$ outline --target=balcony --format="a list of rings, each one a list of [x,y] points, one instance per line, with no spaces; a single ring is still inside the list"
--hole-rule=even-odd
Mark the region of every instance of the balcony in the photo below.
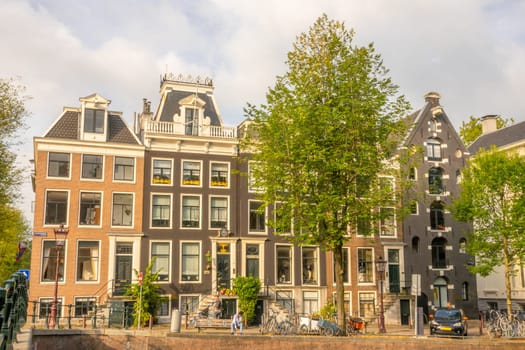
[[[144,123],[144,133],[149,136],[162,135],[186,135],[185,129],[185,125],[181,123],[146,120]],[[197,131],[187,136],[197,136],[224,139],[237,139],[237,130],[235,127],[231,127],[206,125],[202,125],[198,127]]]

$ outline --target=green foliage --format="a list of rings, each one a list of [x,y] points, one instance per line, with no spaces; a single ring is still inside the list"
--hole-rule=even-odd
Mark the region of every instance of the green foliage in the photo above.
[[[277,79],[275,85],[267,91],[266,104],[260,106],[248,105],[245,110],[251,121],[242,146],[243,153],[258,150],[251,157],[255,161],[250,169],[254,187],[261,189],[260,198],[266,208],[277,204],[269,224],[279,234],[292,232],[287,237],[299,244],[313,244],[335,253],[337,295],[340,315],[339,320],[344,321],[341,247],[349,239],[348,230],[355,233],[359,223],[377,221],[382,213],[374,209],[386,203],[393,207],[391,189],[380,186],[378,175],[399,176],[390,161],[406,129],[405,120],[401,118],[407,113],[409,106],[404,97],[398,95],[398,88],[387,75],[388,71],[372,43],[360,48],[353,43],[354,31],[347,29],[343,23],[331,20],[324,14],[310,27],[309,31],[298,36],[288,57],[288,71]]]
[[[467,239],[467,251],[476,256],[476,265],[469,267],[472,272],[485,276],[489,275],[498,266],[504,266],[508,301],[510,305],[511,287],[511,279],[514,267],[525,261],[525,239],[523,235],[525,231],[525,167],[525,159],[516,154],[509,154],[499,151],[495,147],[488,150],[482,150],[469,162],[469,166],[463,169],[462,178],[462,190],[457,198],[453,200],[451,210],[455,218],[473,224],[473,228]]]
[[[154,316],[162,300],[159,290],[159,286],[156,283],[160,270],[152,274],[152,269],[155,259],[154,257],[147,266],[143,277],[142,288],[138,283],[130,284],[126,291],[125,295],[129,296],[135,299],[134,310],[134,325],[137,326],[139,319],[139,312],[140,314],[140,324],[143,325],[149,322],[150,317]],[[135,270],[134,271],[137,280],[139,276],[139,271]]]
[[[336,315],[337,310],[336,306],[333,302],[329,302],[323,306],[319,312],[320,316],[327,320],[333,320],[335,313]]]
[[[255,309],[259,291],[261,286],[260,280],[251,276],[246,277],[242,276],[238,276],[233,279],[233,286],[235,293],[238,297],[239,309],[242,310],[247,321],[249,321],[253,319],[255,313]]]
[[[31,253],[29,247],[21,258],[17,263],[16,258],[19,240],[24,240],[25,235],[29,230],[29,228],[25,221],[21,211],[5,204],[0,204],[0,228],[1,232],[0,239],[0,281],[7,279],[11,274],[19,269],[25,269],[29,268],[30,262],[30,257]]]
[[[462,122],[461,127],[460,125],[459,135],[462,141],[467,147],[473,143],[482,133],[482,129],[481,118],[472,116],[470,116],[468,122]],[[498,129],[508,126],[514,123],[513,118],[505,119],[500,116],[496,116],[496,125]]]

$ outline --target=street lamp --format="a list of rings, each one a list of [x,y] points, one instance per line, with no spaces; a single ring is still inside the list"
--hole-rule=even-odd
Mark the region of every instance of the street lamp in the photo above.
[[[380,283],[380,310],[379,329],[379,333],[386,333],[384,314],[383,297],[383,283],[385,279],[385,271],[387,263],[388,262],[381,257],[379,257],[379,259],[375,262],[376,264],[376,270],[378,274],[378,279]]]
[[[55,281],[53,302],[52,303],[49,318],[49,328],[55,329],[56,325],[58,295],[59,270],[60,266],[60,253],[65,243],[65,239],[70,229],[64,227],[64,224],[60,224],[60,226],[54,229],[55,239],[56,261]]]

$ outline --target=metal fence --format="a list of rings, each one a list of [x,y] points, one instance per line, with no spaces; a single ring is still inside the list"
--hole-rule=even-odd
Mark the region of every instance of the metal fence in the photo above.
[[[17,333],[25,323],[27,318],[27,302],[28,300],[26,276],[22,273],[18,272],[11,275],[9,279],[5,280],[0,288],[0,350],[4,350],[10,348]]]
[[[61,303],[57,303],[56,328],[62,328],[123,328],[127,329],[133,325],[134,315],[134,301],[122,301],[113,301],[107,305],[90,304],[88,308],[79,308],[72,304],[62,305]],[[47,302],[31,301],[32,306],[32,310],[29,316],[33,327],[49,328],[49,324],[51,307],[51,303]]]

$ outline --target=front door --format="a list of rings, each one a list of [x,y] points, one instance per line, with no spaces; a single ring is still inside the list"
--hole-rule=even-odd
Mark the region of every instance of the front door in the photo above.
[[[224,242],[217,242],[217,250],[216,277],[218,290],[223,288],[230,289],[231,287],[231,277],[230,270],[231,266],[230,249],[230,243]]]
[[[409,325],[410,315],[410,301],[408,300],[400,300],[400,313],[401,325]]]
[[[389,284],[389,293],[400,293],[400,277],[399,254],[399,249],[388,249],[388,270],[389,276],[388,274]]]
[[[118,242],[116,246],[116,256],[115,281],[115,288],[114,295],[124,295],[125,291],[127,287],[131,282],[132,278],[132,269],[133,247],[133,243],[129,242]]]

